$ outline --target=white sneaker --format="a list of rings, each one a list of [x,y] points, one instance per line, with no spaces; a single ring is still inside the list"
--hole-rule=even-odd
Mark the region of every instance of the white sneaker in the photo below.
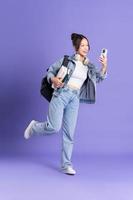
[[[36,120],[32,120],[26,129],[25,128],[24,137],[25,139],[29,139],[31,137],[32,133],[32,126],[34,125],[35,121]]]
[[[76,171],[71,167],[73,166],[69,166],[66,168],[62,168],[63,173],[70,175],[75,175],[76,173]]]

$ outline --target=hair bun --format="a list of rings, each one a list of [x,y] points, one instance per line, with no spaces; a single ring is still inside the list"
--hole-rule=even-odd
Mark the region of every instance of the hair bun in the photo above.
[[[76,33],[72,33],[71,36],[71,40],[74,40],[80,35]]]
[[[72,43],[76,51],[78,51],[78,50],[80,46],[81,40],[85,38],[87,40],[89,48],[90,49],[89,41],[88,40],[84,35],[75,33],[72,33],[71,36]]]

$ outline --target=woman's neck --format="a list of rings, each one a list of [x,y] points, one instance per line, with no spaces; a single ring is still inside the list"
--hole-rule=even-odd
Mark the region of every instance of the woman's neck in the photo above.
[[[83,62],[85,58],[84,56],[80,55],[80,61]]]

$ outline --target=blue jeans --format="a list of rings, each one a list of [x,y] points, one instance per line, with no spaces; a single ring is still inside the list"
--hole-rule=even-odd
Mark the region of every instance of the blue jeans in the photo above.
[[[68,165],[72,165],[71,159],[72,155],[74,140],[74,133],[78,114],[79,106],[79,90],[75,90],[71,89],[66,86],[67,87],[61,88],[61,90],[59,94],[58,95],[55,91],[49,104],[49,109],[47,117],[47,120],[43,122],[36,122],[32,129],[33,130],[33,134],[45,135],[49,135],[53,133],[58,132],[62,125],[62,131],[63,135],[62,140],[62,158],[61,160],[62,168],[66,168]]]

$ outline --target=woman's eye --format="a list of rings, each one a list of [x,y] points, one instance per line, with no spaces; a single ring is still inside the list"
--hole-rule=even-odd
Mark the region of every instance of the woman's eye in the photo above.
[[[81,45],[81,47],[87,46],[88,47],[90,45]]]

